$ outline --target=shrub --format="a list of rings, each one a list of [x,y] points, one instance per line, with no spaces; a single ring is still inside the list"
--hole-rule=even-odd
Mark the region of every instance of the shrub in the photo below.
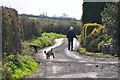
[[[87,36],[86,41],[84,45],[86,47],[86,51],[95,52],[101,52],[102,51],[101,48],[105,43],[111,43],[112,42],[112,38],[109,37],[111,36],[108,36],[105,34],[97,36],[95,36],[88,37]]]
[[[51,32],[52,33],[43,33],[41,37],[39,37],[32,39],[28,41],[28,44],[31,45],[31,44],[39,47],[42,48],[46,46],[50,46],[52,43],[53,39],[58,38],[62,38],[66,36],[64,35],[55,33]]]
[[[88,37],[91,37],[94,36],[92,37],[97,36],[100,34],[101,34],[101,33],[105,28],[106,27],[100,24],[94,23],[88,23],[84,24],[84,26],[82,27],[81,36],[81,43],[85,44],[87,36]]]
[[[11,55],[6,58],[6,64],[5,62],[4,66],[2,70],[3,72],[2,71],[2,76],[3,80],[9,79],[12,80],[16,78],[23,78],[25,76],[37,71],[38,69],[38,65],[31,56],[26,55],[22,56],[23,55],[18,55],[16,56],[11,54]]]

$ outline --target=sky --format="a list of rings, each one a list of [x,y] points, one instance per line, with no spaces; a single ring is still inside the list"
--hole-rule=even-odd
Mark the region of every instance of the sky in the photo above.
[[[76,18],[76,19],[80,20],[82,15],[82,8],[83,0],[0,0],[0,6],[5,6],[13,8],[17,10],[19,14],[26,13],[26,14],[30,14],[39,15],[47,12],[47,15],[51,17],[54,16],[62,16],[63,14],[64,13],[68,15],[68,17]]]

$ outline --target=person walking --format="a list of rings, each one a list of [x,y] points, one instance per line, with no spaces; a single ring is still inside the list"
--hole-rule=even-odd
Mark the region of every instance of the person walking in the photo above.
[[[67,33],[68,46],[68,50],[74,51],[73,50],[73,38],[76,38],[78,41],[78,39],[73,31],[74,28],[71,26]]]

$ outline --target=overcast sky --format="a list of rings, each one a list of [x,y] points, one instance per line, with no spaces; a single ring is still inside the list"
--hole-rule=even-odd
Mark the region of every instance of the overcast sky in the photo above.
[[[0,0],[0,5],[1,5],[13,8],[17,10],[19,14],[25,13],[30,14],[39,15],[43,13],[43,12],[46,13],[47,11],[47,15],[50,16],[56,15],[57,16],[62,16],[63,13],[65,13],[69,16],[67,17],[75,17],[76,19],[80,19],[82,14],[82,6],[83,0]]]

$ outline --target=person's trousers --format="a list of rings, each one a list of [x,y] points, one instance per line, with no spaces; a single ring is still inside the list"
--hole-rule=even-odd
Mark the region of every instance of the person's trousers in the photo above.
[[[73,41],[68,40],[68,50],[73,50]]]

